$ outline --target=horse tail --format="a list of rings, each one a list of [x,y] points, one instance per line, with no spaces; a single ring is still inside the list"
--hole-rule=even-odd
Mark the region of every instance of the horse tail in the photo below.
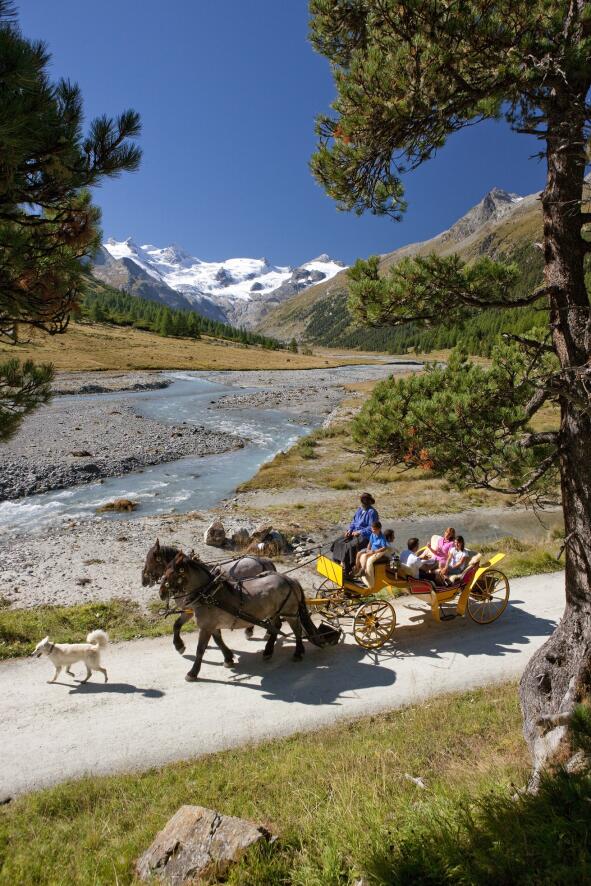
[[[298,615],[303,628],[308,637],[314,637],[317,631],[317,629],[310,615],[306,602],[304,590],[298,581],[290,576],[286,576],[287,579],[298,599]]]

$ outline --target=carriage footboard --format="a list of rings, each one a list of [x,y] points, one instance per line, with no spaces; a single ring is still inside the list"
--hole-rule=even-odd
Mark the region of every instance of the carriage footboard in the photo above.
[[[343,632],[340,628],[336,628],[326,622],[322,622],[319,626],[315,627],[314,633],[306,631],[308,640],[318,647],[322,647],[336,645],[341,638]]]

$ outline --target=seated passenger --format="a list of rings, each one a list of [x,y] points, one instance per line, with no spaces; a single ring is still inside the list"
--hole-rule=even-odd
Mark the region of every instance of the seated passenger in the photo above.
[[[373,588],[375,583],[375,574],[374,567],[376,563],[382,560],[387,559],[397,553],[394,546],[395,536],[393,529],[388,529],[384,531],[384,538],[386,542],[386,548],[373,551],[366,557],[365,561],[364,574],[362,578],[363,583],[369,588]]]
[[[429,560],[425,564],[424,553],[420,555],[417,553],[419,549],[419,539],[415,537],[410,537],[407,542],[407,548],[400,555],[400,574],[403,576],[409,576],[414,578],[432,580],[434,576]]]
[[[454,547],[450,549],[445,565],[439,569],[439,574],[443,580],[459,575],[467,568],[469,560],[469,556],[465,549],[465,544],[463,536],[459,535],[455,538]]]
[[[368,558],[373,555],[381,556],[387,552],[388,543],[382,531],[382,524],[377,520],[373,520],[371,526],[371,533],[368,540],[367,546],[361,551],[357,553],[356,558],[354,576],[360,575],[365,569]]]
[[[456,535],[454,527],[448,527],[444,532],[443,537],[439,537],[437,544],[433,546],[427,546],[422,556],[424,560],[428,561],[431,567],[438,567],[440,570],[446,566],[450,551],[454,548],[454,544]]]

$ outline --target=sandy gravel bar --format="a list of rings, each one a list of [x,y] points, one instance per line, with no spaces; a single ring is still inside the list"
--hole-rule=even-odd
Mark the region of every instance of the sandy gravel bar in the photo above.
[[[146,466],[174,460],[186,456],[218,454],[245,445],[240,437],[188,424],[172,425],[142,417],[129,406],[115,400],[100,401],[86,400],[75,405],[69,398],[58,398],[50,404],[27,417],[17,435],[0,449],[0,501],[63,488],[108,477],[120,476]]]
[[[144,391],[162,389],[168,387],[172,382],[172,378],[164,376],[161,372],[140,371],[134,372],[91,372],[64,372],[56,373],[52,388],[56,395],[109,393],[125,391]]]
[[[193,549],[209,564],[240,556],[231,549],[222,549],[205,546],[203,539],[205,530],[216,517],[221,517],[228,535],[242,527],[252,531],[259,525],[256,521],[229,513],[228,505],[217,510],[209,512],[142,517],[131,519],[98,517],[80,522],[70,521],[25,535],[8,535],[0,540],[0,598],[17,608],[30,608],[40,605],[67,605],[120,598],[133,600],[145,606],[158,598],[158,587],[144,588],[141,583],[141,569],[148,551],[158,536],[161,544],[181,547],[187,552]]]
[[[343,388],[339,386],[313,386],[307,387],[265,390],[243,394],[229,395],[221,398],[211,405],[211,409],[238,409],[245,408],[278,409],[295,414],[304,422],[312,417],[331,413],[343,396]]]

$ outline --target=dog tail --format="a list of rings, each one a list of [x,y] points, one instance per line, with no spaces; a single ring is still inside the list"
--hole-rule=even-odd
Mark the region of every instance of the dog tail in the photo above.
[[[102,630],[96,630],[91,632],[87,635],[86,642],[90,644],[95,644],[102,648],[106,647],[108,642],[108,637],[107,633]]]

